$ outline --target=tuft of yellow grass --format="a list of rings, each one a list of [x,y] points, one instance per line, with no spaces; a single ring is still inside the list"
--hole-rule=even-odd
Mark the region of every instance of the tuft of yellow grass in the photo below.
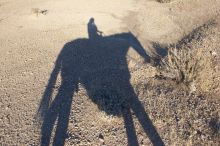
[[[160,62],[162,62],[161,71],[161,75],[167,78],[170,78],[178,83],[183,83],[187,85],[194,81],[199,72],[201,71],[202,65],[200,61],[202,57],[202,49],[191,49],[186,47],[182,48],[178,48],[174,47],[168,50],[168,55]]]
[[[168,55],[164,58],[161,61],[161,66],[158,68],[159,74],[161,77],[173,80],[177,83],[182,83],[187,86],[190,90],[190,92],[194,92],[198,90],[198,89],[203,92],[205,92],[209,91],[213,84],[214,80],[213,79],[214,73],[213,60],[212,62],[213,57],[208,48],[193,48],[184,46],[180,48],[173,47],[168,49]]]

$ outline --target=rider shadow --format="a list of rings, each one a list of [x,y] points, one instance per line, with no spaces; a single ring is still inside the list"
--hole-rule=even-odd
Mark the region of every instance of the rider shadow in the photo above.
[[[139,145],[138,142],[132,117],[131,110],[133,111],[153,145],[157,145],[159,146],[164,145],[162,140],[134,91],[133,87],[130,83],[130,75],[126,58],[127,51],[131,47],[147,61],[149,61],[149,57],[139,42],[132,33],[121,33],[103,37],[98,36],[97,32],[88,30],[89,35],[94,38],[82,38],[74,40],[65,44],[60,53],[56,61],[55,66],[52,72],[45,91],[41,101],[40,106],[38,111],[41,116],[43,121],[41,129],[41,146],[47,146],[50,144],[50,140],[52,136],[53,127],[55,127],[55,122],[57,121],[55,133],[53,140],[53,146],[63,146],[65,141],[72,101],[73,96],[75,92],[78,92],[78,88],[79,82],[86,90],[88,95],[91,99],[97,105],[99,109],[105,112],[109,115],[119,116],[123,117],[127,135],[128,145],[134,146]],[[55,98],[51,101],[54,87],[59,73],[61,74],[61,85]]]

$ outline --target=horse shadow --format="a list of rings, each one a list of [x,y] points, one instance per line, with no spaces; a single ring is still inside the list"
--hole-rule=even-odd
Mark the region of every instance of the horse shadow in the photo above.
[[[153,145],[160,146],[164,145],[162,140],[134,91],[132,86],[129,81],[131,76],[128,67],[126,56],[130,47],[134,49],[138,54],[144,58],[146,62],[150,62],[150,58],[134,35],[131,32],[116,34],[108,36],[100,37],[95,39],[81,38],[71,41],[65,44],[56,60],[55,66],[52,72],[43,96],[37,113],[42,117],[41,138],[41,146],[49,146],[53,130],[55,126],[55,122],[57,121],[55,133],[53,140],[53,146],[63,146],[65,141],[72,101],[75,92],[78,92],[79,88],[78,89],[79,82],[86,90],[88,95],[95,104],[97,104],[98,108],[110,115],[119,116],[123,117],[127,135],[128,145],[134,146],[139,145],[138,142],[132,117],[131,110],[133,111]],[[52,100],[53,89],[59,73],[61,74],[61,84],[54,99]]]

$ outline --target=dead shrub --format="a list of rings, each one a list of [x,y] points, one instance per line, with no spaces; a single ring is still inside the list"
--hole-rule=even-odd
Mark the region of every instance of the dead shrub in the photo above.
[[[215,84],[215,80],[214,79],[216,75],[215,70],[214,56],[211,54],[213,53],[212,48],[208,47],[198,47],[198,44],[193,47],[189,47],[184,45],[184,46],[179,48],[175,47],[172,47],[168,49],[168,55],[162,59],[161,60],[160,65],[157,69],[158,73],[159,73],[159,77],[173,80],[178,84],[182,83],[192,92],[198,91],[203,93],[208,92],[212,92],[212,89]]]
[[[159,70],[160,76],[162,76],[164,78],[168,78],[174,80],[178,83],[183,83],[188,86],[189,85],[195,80],[198,74],[201,70],[203,65],[203,61],[201,62],[202,55],[203,53],[203,49],[194,49],[186,47],[178,48],[174,47],[170,47],[172,48],[168,49],[168,55],[164,58],[161,61],[161,67],[160,65]]]

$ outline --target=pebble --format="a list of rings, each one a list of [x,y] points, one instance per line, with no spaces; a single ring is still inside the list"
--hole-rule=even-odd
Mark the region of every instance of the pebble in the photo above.
[[[104,144],[104,136],[100,133],[98,137],[100,142],[103,144]]]

